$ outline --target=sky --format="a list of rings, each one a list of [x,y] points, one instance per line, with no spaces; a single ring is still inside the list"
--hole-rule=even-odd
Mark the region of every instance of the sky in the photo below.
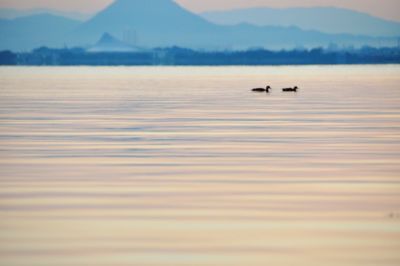
[[[199,12],[213,10],[220,10],[237,8],[266,6],[267,7],[298,7],[303,6],[307,7],[312,6],[331,6],[348,8],[364,12],[384,18],[393,20],[400,21],[400,0],[176,0],[178,3],[194,12]],[[60,0],[0,0],[0,7],[25,9],[38,8],[50,8],[60,10],[77,11],[87,13],[93,13],[109,5],[114,0],[70,0],[66,1]]]

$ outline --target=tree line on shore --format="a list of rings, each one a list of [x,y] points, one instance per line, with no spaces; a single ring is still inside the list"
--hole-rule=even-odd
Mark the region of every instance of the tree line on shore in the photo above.
[[[400,63],[400,47],[382,48],[365,47],[358,49],[336,50],[319,48],[309,49],[301,49],[274,51],[262,49],[253,49],[245,51],[198,51],[179,47],[159,48],[137,52],[88,52],[82,48],[75,48],[53,49],[45,47],[41,47],[30,52],[15,53],[10,51],[0,51],[0,65],[64,66],[85,65],[91,65],[96,66],[103,65],[107,66],[112,65],[183,65],[208,65],[212,66],[225,65],[300,65],[323,64],[396,64]]]

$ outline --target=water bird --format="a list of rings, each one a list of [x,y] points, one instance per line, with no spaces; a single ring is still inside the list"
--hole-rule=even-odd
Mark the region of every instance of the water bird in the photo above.
[[[265,89],[263,88],[255,88],[251,90],[254,92],[264,92],[269,93],[271,89],[270,85],[269,87],[268,85]]]
[[[298,89],[300,89],[296,86],[293,88],[283,88],[282,91],[285,92],[297,92]]]

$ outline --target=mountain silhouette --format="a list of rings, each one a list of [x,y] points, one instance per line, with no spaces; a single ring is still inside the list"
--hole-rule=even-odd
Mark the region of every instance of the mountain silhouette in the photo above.
[[[150,1],[136,0],[117,0],[104,10],[99,13],[91,19],[80,26],[76,32],[78,39],[82,44],[89,43],[100,36],[106,31],[117,37],[122,38],[126,32],[134,32],[138,37],[140,43],[146,46],[185,45],[189,46],[207,44],[207,40],[203,37],[211,37],[210,34],[222,31],[222,27],[217,26],[194,14],[184,9],[173,1],[169,0],[154,0]]]
[[[355,36],[347,34],[332,35],[314,31],[304,31],[296,27],[264,26],[257,26],[246,24],[227,26],[217,25],[206,20],[197,15],[190,12],[171,0],[154,0],[150,1],[136,0],[118,0],[79,27],[74,36],[74,42],[80,45],[86,45],[92,43],[100,37],[104,32],[108,32],[114,36],[123,39],[126,32],[134,32],[141,46],[151,47],[172,46],[176,45],[191,48],[214,49],[224,49],[228,48],[239,49],[246,49],[250,47],[264,47],[273,49],[290,48],[301,46],[308,47],[326,45],[332,42],[347,45],[378,44],[378,40],[364,36]]]
[[[254,25],[263,26],[273,25],[278,26],[296,26],[305,30],[315,30],[332,34],[345,33],[358,35],[383,36],[400,36],[400,23],[379,18],[363,13],[347,9],[331,7],[313,7],[311,8],[258,8],[240,9],[225,11],[214,11],[202,13],[202,17],[214,23],[226,25],[233,25],[243,23],[249,23]]]
[[[94,14],[88,13],[77,12],[71,11],[66,11],[58,10],[47,8],[22,9],[4,8],[0,8],[0,19],[14,19],[22,17],[26,17],[35,15],[48,14],[56,16],[59,16],[75,20],[81,21],[85,21],[89,19]]]
[[[391,44],[395,43],[396,38],[374,38],[366,36],[346,34],[328,34],[312,30],[303,30],[297,27],[267,26],[257,26],[246,23],[225,26],[215,24],[185,9],[171,0],[117,0],[86,22],[80,22],[66,18],[49,15],[41,15],[11,20],[0,20],[0,48],[18,51],[36,48],[43,45],[57,48],[65,45],[91,48],[106,32],[125,43],[134,46],[149,48],[178,46],[195,49],[218,50],[232,49],[236,50],[254,48],[281,49],[292,49],[299,46],[307,48],[319,46],[326,46],[330,43],[336,43],[340,45],[351,45],[355,46],[368,45],[374,46]]]
[[[97,43],[91,47],[86,50],[89,52],[137,52],[142,50],[138,48],[123,42],[117,39],[108,33],[104,33],[103,35]]]
[[[74,20],[58,16],[47,14],[40,14],[27,17],[23,17],[10,20],[6,19],[0,19],[0,50],[10,49],[16,51],[27,51],[45,45],[52,47],[62,47],[68,39],[68,34],[76,28],[81,22]]]

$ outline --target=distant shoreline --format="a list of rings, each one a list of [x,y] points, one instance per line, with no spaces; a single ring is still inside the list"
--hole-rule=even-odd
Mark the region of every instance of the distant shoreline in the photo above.
[[[21,65],[23,64],[17,65],[12,65],[0,64],[0,68],[27,67],[31,67],[35,68],[46,67],[53,68],[60,67],[64,68],[75,67],[100,67],[98,68],[107,67],[149,67],[147,68],[156,67],[164,68],[173,67],[287,67],[291,66],[294,67],[311,66],[309,67],[316,66],[381,66],[389,66],[391,65],[396,66],[400,66],[400,62],[398,63],[356,63],[348,64],[350,63],[342,64],[284,64],[266,65],[268,64],[262,65],[238,65],[240,64],[234,65],[117,65],[119,64],[111,65],[91,65],[87,64],[73,65]]]
[[[390,48],[375,48],[367,47],[346,51],[333,51],[317,48],[308,50],[272,51],[262,49],[242,51],[198,51],[177,47],[156,49],[139,52],[88,52],[82,48],[64,49],[52,49],[43,47],[28,53],[14,53],[10,51],[4,51],[0,52],[0,65],[19,66],[286,66],[319,65],[355,65],[400,64],[400,47]]]

